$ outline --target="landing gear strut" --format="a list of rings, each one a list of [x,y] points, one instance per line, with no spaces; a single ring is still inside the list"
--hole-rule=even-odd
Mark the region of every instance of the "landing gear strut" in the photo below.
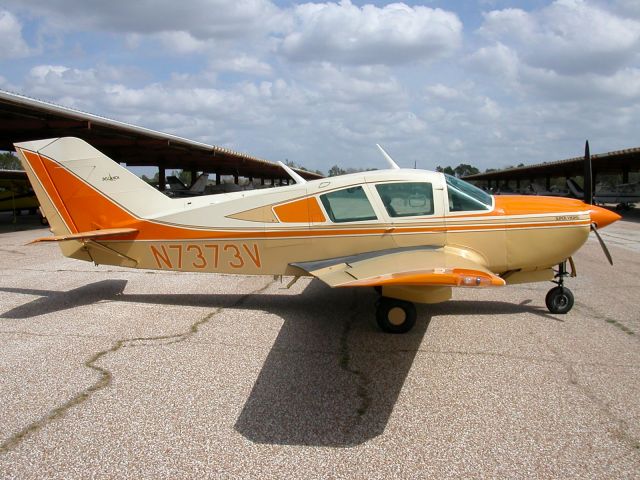
[[[376,319],[379,326],[384,332],[391,333],[407,333],[415,324],[417,315],[415,305],[410,302],[393,298],[385,297],[380,297],[376,305]]]
[[[574,302],[574,297],[571,291],[563,285],[565,277],[569,275],[566,268],[566,260],[559,264],[558,270],[555,276],[556,280],[552,282],[558,285],[552,289],[546,294],[545,302],[548,309],[551,313],[560,314],[566,314],[572,309]]]

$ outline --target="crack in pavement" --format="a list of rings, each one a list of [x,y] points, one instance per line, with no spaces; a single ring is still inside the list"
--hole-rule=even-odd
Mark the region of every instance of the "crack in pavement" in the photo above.
[[[1,249],[0,248],[0,252],[15,254],[22,255],[26,255],[25,253],[17,250]]]
[[[600,320],[609,324],[617,328],[626,334],[630,336],[635,336],[636,332],[618,320],[610,317],[606,315],[602,315],[590,306],[580,302],[576,302],[576,305],[581,309],[587,311],[589,315],[595,319]],[[635,338],[639,340],[640,338]]]
[[[263,286],[242,296],[228,307],[221,307],[217,308],[202,318],[191,324],[188,330],[177,334],[148,337],[127,338],[118,340],[109,348],[95,354],[84,362],[84,366],[97,372],[100,376],[97,381],[45,415],[14,434],[0,444],[0,454],[7,453],[28,436],[40,430],[52,422],[63,417],[66,412],[88,400],[93,394],[109,386],[112,381],[113,375],[108,369],[98,366],[97,362],[107,356],[125,347],[132,347],[158,345],[167,345],[181,342],[198,333],[199,329],[226,308],[232,308],[237,307],[246,301],[250,296],[264,292],[273,284],[274,279]]]
[[[343,328],[339,342],[339,365],[341,369],[355,376],[357,384],[356,394],[359,401],[359,405],[356,410],[356,417],[351,425],[347,424],[344,428],[345,433],[349,433],[355,426],[359,424],[363,417],[367,412],[371,404],[371,399],[368,388],[372,380],[364,372],[352,365],[352,353],[349,346],[349,336],[357,315],[357,300],[355,288],[353,292],[351,311],[347,319],[344,323]]]

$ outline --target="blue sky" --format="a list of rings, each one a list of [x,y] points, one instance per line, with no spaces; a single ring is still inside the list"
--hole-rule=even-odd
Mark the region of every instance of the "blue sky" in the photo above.
[[[482,169],[547,161],[579,155],[587,137],[594,153],[640,146],[640,3],[636,0],[445,1],[390,3],[381,1],[302,2],[259,0],[126,1],[0,0],[0,88],[120,120],[275,160],[288,159],[312,169],[328,170],[334,163],[344,167],[384,167],[374,143],[382,143],[400,165],[428,168],[469,162]]]

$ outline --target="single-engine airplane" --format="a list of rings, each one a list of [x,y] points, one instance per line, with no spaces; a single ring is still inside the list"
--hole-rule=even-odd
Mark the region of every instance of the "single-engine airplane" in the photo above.
[[[567,313],[573,306],[573,294],[563,285],[569,261],[575,274],[571,257],[585,242],[591,230],[606,226],[620,218],[616,213],[575,199],[523,196],[494,197],[460,179],[435,172],[402,168],[380,147],[391,168],[307,181],[283,165],[297,183],[267,190],[244,191],[188,198],[168,198],[84,141],[70,136],[14,144],[55,236],[35,240],[58,242],[64,256],[96,263],[146,269],[264,275],[314,276],[332,287],[375,287],[380,294],[375,317],[383,331],[398,333],[409,331],[416,321],[415,303],[438,303],[452,298],[452,287],[482,288],[551,280],[558,285],[547,293],[546,304],[552,313]],[[608,251],[597,235],[609,259]]]

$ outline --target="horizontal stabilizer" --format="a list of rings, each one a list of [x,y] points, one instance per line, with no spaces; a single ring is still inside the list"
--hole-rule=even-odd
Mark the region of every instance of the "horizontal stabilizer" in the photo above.
[[[98,238],[109,237],[131,234],[139,232],[137,229],[129,228],[114,228],[112,229],[106,229],[89,231],[71,234],[38,238],[29,243],[47,242],[48,241],[56,242],[74,240],[89,240]]]

